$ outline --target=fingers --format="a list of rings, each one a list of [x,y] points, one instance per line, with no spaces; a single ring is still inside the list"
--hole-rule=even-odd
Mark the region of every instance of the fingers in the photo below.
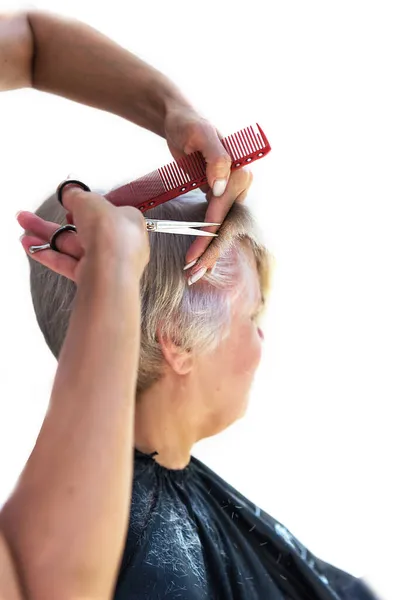
[[[208,196],[208,195],[211,190],[210,186],[208,184],[204,184],[206,185],[199,186],[199,188],[204,194]],[[207,196],[207,200],[209,201],[209,199]]]
[[[89,226],[91,221],[95,223],[110,209],[111,203],[106,200],[103,196],[94,192],[86,191],[76,184],[72,183],[66,185],[63,187],[62,194],[62,203],[67,212],[72,214],[77,225],[81,214],[84,214],[84,225],[86,229]]]
[[[205,217],[205,222],[216,222],[222,224],[225,218],[234,202],[244,202],[247,193],[252,181],[252,173],[246,167],[232,173],[225,193],[221,197],[217,197],[210,191],[208,198],[209,202],[208,208]],[[212,242],[214,238],[198,237],[191,246],[188,251],[186,257],[186,264],[190,264],[204,254]],[[202,260],[198,260],[191,272],[192,275],[207,263],[209,269],[212,267],[212,254],[208,253]],[[205,231],[217,232],[219,227],[204,228]]]
[[[32,243],[31,245],[38,245],[47,243],[55,231],[61,226],[56,223],[46,221],[34,214],[28,211],[22,211],[17,218],[18,222],[27,234],[34,236],[42,241],[37,244]],[[84,253],[78,237],[74,232],[66,232],[59,235],[56,242],[57,246],[61,253],[66,254],[76,259],[80,259]],[[42,254],[50,251],[41,251]]]
[[[67,180],[60,183],[57,189],[57,196],[60,201],[62,205],[66,210],[71,211],[72,209],[71,202],[74,202],[72,198],[76,197],[77,192],[84,192],[83,187],[74,182],[66,183]],[[62,187],[61,192],[59,191]]]
[[[103,196],[95,192],[86,191],[76,184],[66,184],[62,191],[62,202],[64,207],[67,211],[67,219],[70,224],[74,224],[79,232],[80,243],[85,253],[91,247],[99,235],[108,235],[112,233],[113,228],[109,226],[113,221],[113,217],[116,207]]]
[[[202,270],[204,273],[208,270],[212,269],[220,256],[221,250],[228,247],[232,238],[232,234],[235,230],[235,221],[230,221],[229,214],[218,231],[219,235],[217,238],[211,238],[211,242],[207,246],[196,263],[195,269],[192,270],[196,273]],[[247,194],[247,190],[244,190],[236,199],[235,203],[243,203]],[[193,245],[202,240],[202,238],[198,238]]]
[[[40,245],[44,244],[49,240],[33,235],[24,235],[21,239],[21,243],[26,253],[32,259],[55,272],[72,280],[72,281],[76,281],[76,271],[79,261],[72,256],[54,251],[50,249],[41,251],[34,254],[30,254],[29,247],[33,245]],[[58,248],[62,238],[66,238],[68,234],[62,234],[57,240],[57,246]]]
[[[203,155],[207,164],[206,171],[207,181],[215,197],[219,197],[223,195],[226,189],[231,172],[231,158],[225,149],[215,129],[211,128],[211,131],[207,131],[208,127],[205,127],[199,149]]]
[[[25,234],[21,239],[21,243],[28,256],[37,262],[59,274],[76,282],[76,271],[79,260],[83,254],[83,250],[76,234],[72,232],[66,232],[59,235],[57,239],[57,247],[60,252],[49,249],[32,254],[29,250],[30,246],[42,245],[48,243],[52,235],[60,226],[59,224],[46,221],[34,214],[27,211],[22,211],[17,218],[18,223],[25,229]]]
[[[221,141],[222,137],[219,131],[208,121],[199,115],[196,110],[184,103],[184,105],[173,105],[168,107],[164,125],[167,143],[176,161],[183,156],[196,152],[201,152],[206,162],[206,171],[207,181],[215,196],[220,197],[225,191],[231,172],[231,158]]]

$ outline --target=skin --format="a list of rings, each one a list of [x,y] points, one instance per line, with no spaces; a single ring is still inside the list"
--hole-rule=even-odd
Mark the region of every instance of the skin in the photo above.
[[[80,246],[79,255],[67,255],[64,260],[50,251],[43,252],[44,261],[68,269],[79,286],[76,306],[59,366],[48,413],[36,445],[15,491],[0,513],[0,598],[54,598],[54,584],[59,589],[58,598],[109,598],[124,540],[132,474],[130,450],[133,444],[133,410],[132,403],[138,347],[138,283],[133,277],[126,287],[126,269],[131,270],[141,252],[127,242],[123,254],[114,237],[108,237],[111,254],[106,257],[99,252],[96,238],[91,236],[83,212],[75,214],[72,199],[68,209],[77,225],[79,219]],[[208,182],[212,190],[217,179],[229,179],[231,161],[221,143],[218,131],[198,113],[166,77],[101,34],[83,23],[39,11],[0,14],[0,92],[30,87],[114,113],[165,138],[175,159],[198,149],[206,158]],[[209,192],[210,211],[205,218],[221,223],[238,196],[235,188],[230,186],[221,197]],[[99,218],[98,225],[108,221],[103,233],[118,232],[129,207],[119,209],[120,213],[105,212],[104,203],[98,196]],[[205,252],[210,240],[202,237],[189,252],[188,262]],[[117,302],[119,314],[128,312],[124,332],[112,321]],[[86,518],[94,499],[99,499],[95,513],[102,527],[96,527],[95,518]],[[50,238],[43,228],[27,245]],[[96,422],[88,439],[80,424]],[[102,536],[110,537],[111,542],[99,557]],[[103,345],[100,323],[107,325],[108,343]],[[68,561],[58,560],[65,547],[69,548]],[[67,421],[75,435],[66,437],[64,425]],[[96,468],[98,451],[102,457],[102,469]],[[116,368],[115,356],[121,357],[123,367]],[[108,270],[103,268],[106,260],[115,260]],[[57,506],[62,507],[63,519],[58,518]],[[113,409],[108,403],[112,387]],[[35,230],[25,223],[27,234]],[[104,457],[104,438],[109,453]],[[32,217],[23,212],[22,221]],[[100,371],[106,379],[94,377]],[[95,420],[100,413],[108,418]],[[91,309],[94,303],[98,309],[94,314]],[[115,385],[120,395],[116,401]]]
[[[113,113],[153,132],[165,139],[175,160],[196,150],[202,153],[207,164],[206,174],[210,189],[209,200],[210,205],[205,217],[205,221],[222,223],[230,208],[237,198],[246,194],[251,181],[244,189],[229,188],[220,197],[212,192],[217,180],[230,180],[231,159],[220,141],[221,135],[209,121],[201,116],[175,85],[161,73],[89,26],[79,21],[36,10],[0,15],[0,91],[32,87],[38,90],[59,95],[74,101]],[[199,237],[188,251],[186,264],[205,254],[206,259],[210,239]],[[200,268],[196,265],[189,273],[193,273]],[[82,131],[77,138],[82,139]]]
[[[48,268],[74,281],[76,264],[82,255],[83,250],[80,241],[79,235],[73,235],[67,233],[61,235],[57,240],[57,244],[62,253],[50,252],[41,252],[30,256]],[[59,224],[45,221],[30,211],[20,211],[17,215],[17,220],[20,225],[30,237],[23,240],[23,247],[27,252],[30,245],[41,245],[47,242],[55,231],[59,228]],[[186,271],[188,279],[195,270],[205,267],[210,270],[218,259],[220,249],[224,247],[224,242],[230,235],[229,229],[230,225],[228,218],[223,225],[224,231],[224,237],[215,238],[213,242],[207,241],[209,245],[208,251],[200,257],[194,269]],[[244,202],[249,187],[252,181],[252,173],[244,168],[231,173],[226,193],[235,198],[237,202]],[[204,238],[197,238],[191,247],[195,246],[197,241]],[[207,230],[217,230],[214,226]],[[67,213],[67,218],[72,216]],[[72,217],[67,221],[73,221]]]
[[[0,528],[0,598],[6,600],[22,600],[24,597],[22,591],[18,574],[16,570],[16,564],[14,558],[12,557],[9,545],[3,533]]]
[[[79,188],[65,189],[63,201],[79,226],[82,253],[74,271],[77,288],[76,302],[59,362],[48,411],[36,444],[14,492],[0,513],[0,561],[2,576],[0,583],[0,597],[9,597],[9,590],[18,598],[53,600],[55,588],[59,599],[83,598],[100,600],[111,597],[123,548],[129,513],[132,478],[132,446],[134,442],[134,408],[140,336],[140,308],[139,281],[149,256],[148,239],[143,217],[139,211],[131,207],[116,208],[99,195],[84,192]],[[124,319],[114,319],[116,310]]]
[[[214,435],[227,427],[244,414],[252,381],[260,359],[263,336],[257,318],[263,305],[255,259],[251,250],[244,244],[242,251],[246,259],[246,267],[239,292],[232,302],[232,320],[229,334],[212,353],[200,355],[184,353],[168,339],[158,336],[165,361],[164,377],[139,398],[136,407],[135,444],[138,449],[150,453],[157,450],[158,454],[156,460],[168,468],[182,468],[189,462],[192,447],[200,439]],[[61,253],[46,251],[31,255],[33,259],[63,275],[74,280],[81,250],[79,234],[64,233],[57,239]],[[20,224],[28,224],[35,234],[25,235],[21,242],[27,253],[30,245],[42,243],[58,226],[29,213],[21,213],[18,218]],[[195,285],[204,285],[201,281]]]
[[[157,451],[156,461],[169,469],[182,469],[188,464],[193,446],[199,440],[219,433],[245,414],[250,388],[261,357],[263,335],[256,318],[262,305],[261,293],[255,260],[251,251],[246,247],[247,267],[245,277],[245,293],[239,293],[232,303],[231,326],[228,335],[213,352],[200,355],[184,353],[169,339],[159,338],[165,361],[164,376],[139,398],[136,407],[135,437],[137,448],[147,453]]]

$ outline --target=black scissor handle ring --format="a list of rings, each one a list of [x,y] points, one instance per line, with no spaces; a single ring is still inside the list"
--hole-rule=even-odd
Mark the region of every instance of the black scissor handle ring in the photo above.
[[[68,180],[66,180],[59,184],[57,188],[57,198],[61,205],[63,206],[62,197],[62,192],[66,185],[73,184],[80,186],[84,191],[89,192],[91,191],[89,187],[84,183],[78,180],[72,179]]]
[[[52,235],[49,242],[50,246],[51,249],[57,252],[60,252],[55,243],[58,236],[62,233],[67,231],[71,231],[76,232],[77,230],[75,225],[72,225],[69,224],[62,226],[55,231]]]

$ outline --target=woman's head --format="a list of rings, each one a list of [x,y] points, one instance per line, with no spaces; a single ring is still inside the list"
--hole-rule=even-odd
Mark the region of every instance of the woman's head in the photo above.
[[[168,375],[197,378],[200,394],[217,420],[219,412],[222,419],[232,421],[242,414],[250,384],[260,356],[261,335],[256,319],[264,303],[269,287],[271,262],[270,257],[261,243],[249,211],[242,205],[234,205],[218,235],[212,243],[218,245],[219,258],[213,271],[191,286],[187,286],[187,274],[183,271],[186,253],[194,237],[150,232],[150,260],[141,280],[142,314],[141,325],[141,347],[137,389],[138,397]],[[52,353],[57,359],[66,334],[76,289],[75,284],[30,259],[31,273],[31,291],[36,316],[41,330]],[[147,212],[145,216],[160,219],[203,221],[207,206],[204,195],[198,190]],[[35,212],[44,219],[62,224],[66,222],[66,213],[53,195]],[[230,418],[225,412],[224,404],[232,407]]]

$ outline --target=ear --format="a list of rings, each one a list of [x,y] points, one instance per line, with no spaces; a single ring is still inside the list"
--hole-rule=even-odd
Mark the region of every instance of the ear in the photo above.
[[[186,350],[181,347],[169,337],[162,334],[158,331],[156,336],[165,360],[172,370],[178,375],[186,375],[193,369],[193,354],[191,350]]]

